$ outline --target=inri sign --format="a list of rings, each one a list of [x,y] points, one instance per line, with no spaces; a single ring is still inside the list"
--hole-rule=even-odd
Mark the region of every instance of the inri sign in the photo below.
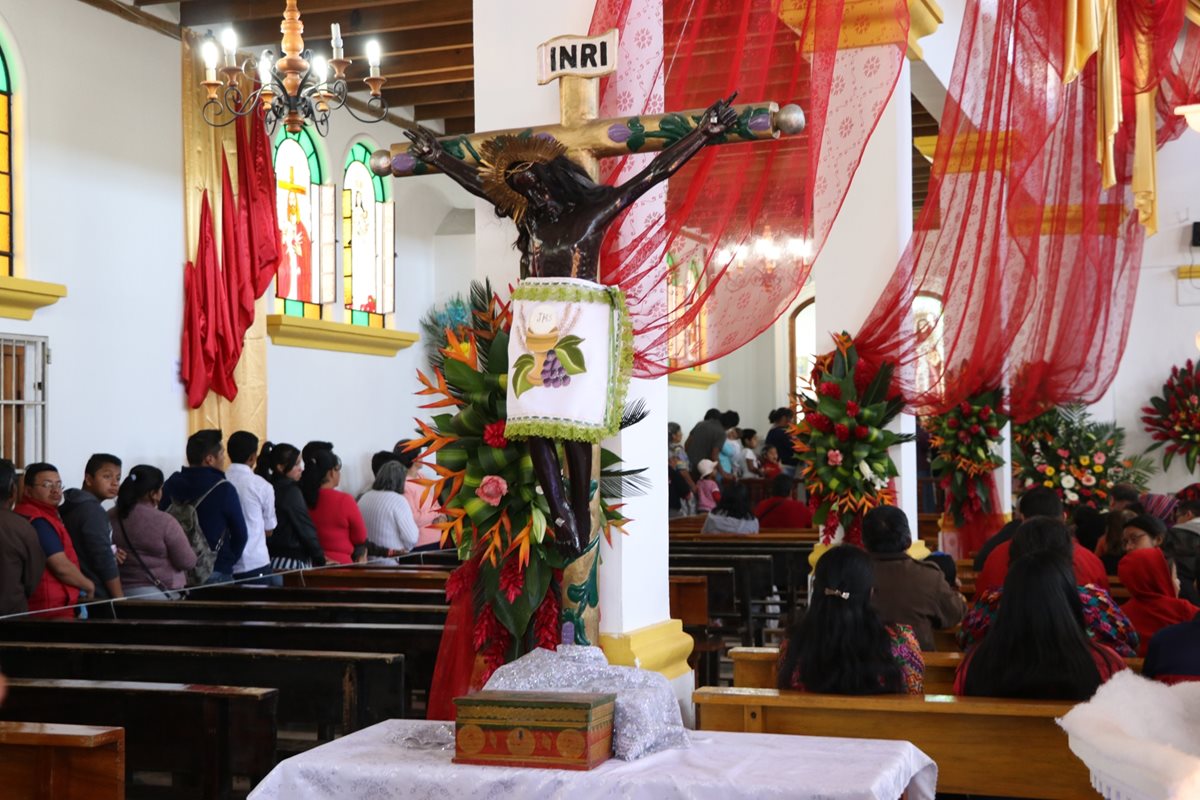
[[[616,72],[618,51],[618,33],[615,28],[598,37],[562,36],[550,40],[538,46],[538,84],[543,85],[563,76],[573,76],[595,78]]]

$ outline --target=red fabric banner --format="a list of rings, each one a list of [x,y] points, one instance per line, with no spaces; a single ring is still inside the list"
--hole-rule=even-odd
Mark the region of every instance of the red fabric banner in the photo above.
[[[254,115],[250,125],[249,144],[242,159],[243,150],[239,147],[240,192],[247,206],[249,219],[247,234],[251,271],[254,278],[254,294],[256,298],[263,295],[274,277],[279,261],[282,256],[276,205],[274,164],[262,112],[260,108]]]
[[[223,349],[223,361],[230,384],[234,383],[233,370],[241,356],[244,334],[252,320],[254,299],[248,273],[248,253],[243,256],[241,243],[245,241],[245,234],[239,220],[239,205],[233,191],[227,156],[223,154],[222,163],[222,206],[221,210],[222,254],[222,280],[226,305],[225,312],[229,336]]]
[[[629,299],[635,334],[635,375],[649,377],[701,364],[731,352],[763,332],[794,302],[835,219],[868,139],[894,89],[907,47],[908,13],[904,0],[865,4],[841,0],[663,0],[662,5],[629,0],[599,0],[589,30],[596,35],[616,26],[620,31],[620,70],[602,83],[601,116],[618,119],[705,107],[737,90],[737,103],[799,103],[808,121],[804,133],[772,142],[739,143],[707,148],[671,179],[665,196],[648,193],[609,235],[602,257],[602,281],[623,287]],[[607,160],[602,168],[606,182],[621,183],[643,168],[650,155]],[[665,303],[658,299],[665,276],[673,287]]]
[[[199,268],[191,261],[185,266],[184,283],[184,322],[181,346],[181,361],[180,376],[185,388],[189,408],[197,408],[202,404],[209,389],[209,375],[205,364],[203,346],[203,312],[199,292]]]

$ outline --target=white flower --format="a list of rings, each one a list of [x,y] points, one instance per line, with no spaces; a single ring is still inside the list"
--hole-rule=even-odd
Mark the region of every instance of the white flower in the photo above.
[[[1069,474],[1063,474],[1060,483],[1063,488],[1069,490],[1075,488],[1076,484],[1075,478]]]
[[[866,460],[859,461],[859,469],[862,474],[864,479],[871,482],[875,477],[874,473]]]
[[[1068,490],[1064,492],[1067,501],[1073,503],[1079,501],[1079,495],[1073,491]]]

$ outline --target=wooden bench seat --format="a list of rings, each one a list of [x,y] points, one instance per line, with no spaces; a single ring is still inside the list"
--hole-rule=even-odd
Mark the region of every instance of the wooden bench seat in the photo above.
[[[114,603],[115,616],[119,619],[211,619],[323,623],[425,624],[443,624],[448,607],[444,605],[380,604],[368,603],[297,603],[275,602],[229,602],[188,600],[175,602],[157,601],[127,601]]]
[[[775,647],[740,647],[729,650],[734,667],[734,686],[741,688],[774,688],[776,683],[779,649]],[[958,652],[938,652],[922,652],[925,663],[924,689],[926,694],[947,694],[952,693],[956,672],[965,654]],[[1143,666],[1143,658],[1125,658],[1128,667],[1140,674]]]
[[[417,605],[446,605],[444,589],[339,588],[297,587],[259,587],[236,585],[211,585],[190,590],[190,600],[199,600],[225,602],[320,603],[351,603]]]
[[[274,767],[277,741],[276,719],[278,691],[274,689],[170,683],[12,678],[9,682],[9,693],[0,711],[0,719],[91,725],[119,726],[125,730],[127,781],[132,785],[132,772],[171,773],[172,783],[163,794],[173,798],[189,797],[222,798],[231,796],[233,776],[244,776],[256,785]]]
[[[111,644],[65,644],[0,641],[0,660],[6,673],[14,677],[152,681],[170,680],[209,684],[279,688],[278,722],[316,726],[319,739],[331,739],[337,731],[352,732],[386,719],[405,716],[403,655],[378,653],[224,648],[209,648]]]
[[[450,572],[446,570],[398,570],[370,569],[346,567],[308,570],[284,573],[284,586],[304,586],[326,588],[385,588],[408,589],[439,589],[443,591]]]
[[[942,695],[910,696],[834,696],[761,689],[707,687],[693,693],[700,730],[776,733],[855,738],[904,740],[911,742],[938,763],[938,792],[1072,800],[1095,797],[1085,765],[1069,751],[1066,735],[1054,721],[1073,707],[1065,702],[961,698]]]
[[[5,797],[24,800],[125,800],[125,765],[124,732],[121,728],[0,721],[0,787]]]

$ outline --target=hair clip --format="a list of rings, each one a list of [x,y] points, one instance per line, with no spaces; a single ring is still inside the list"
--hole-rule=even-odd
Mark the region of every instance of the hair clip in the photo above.
[[[838,597],[844,600],[848,600],[850,597],[850,592],[842,591],[830,588],[824,588],[824,596],[829,596]]]

